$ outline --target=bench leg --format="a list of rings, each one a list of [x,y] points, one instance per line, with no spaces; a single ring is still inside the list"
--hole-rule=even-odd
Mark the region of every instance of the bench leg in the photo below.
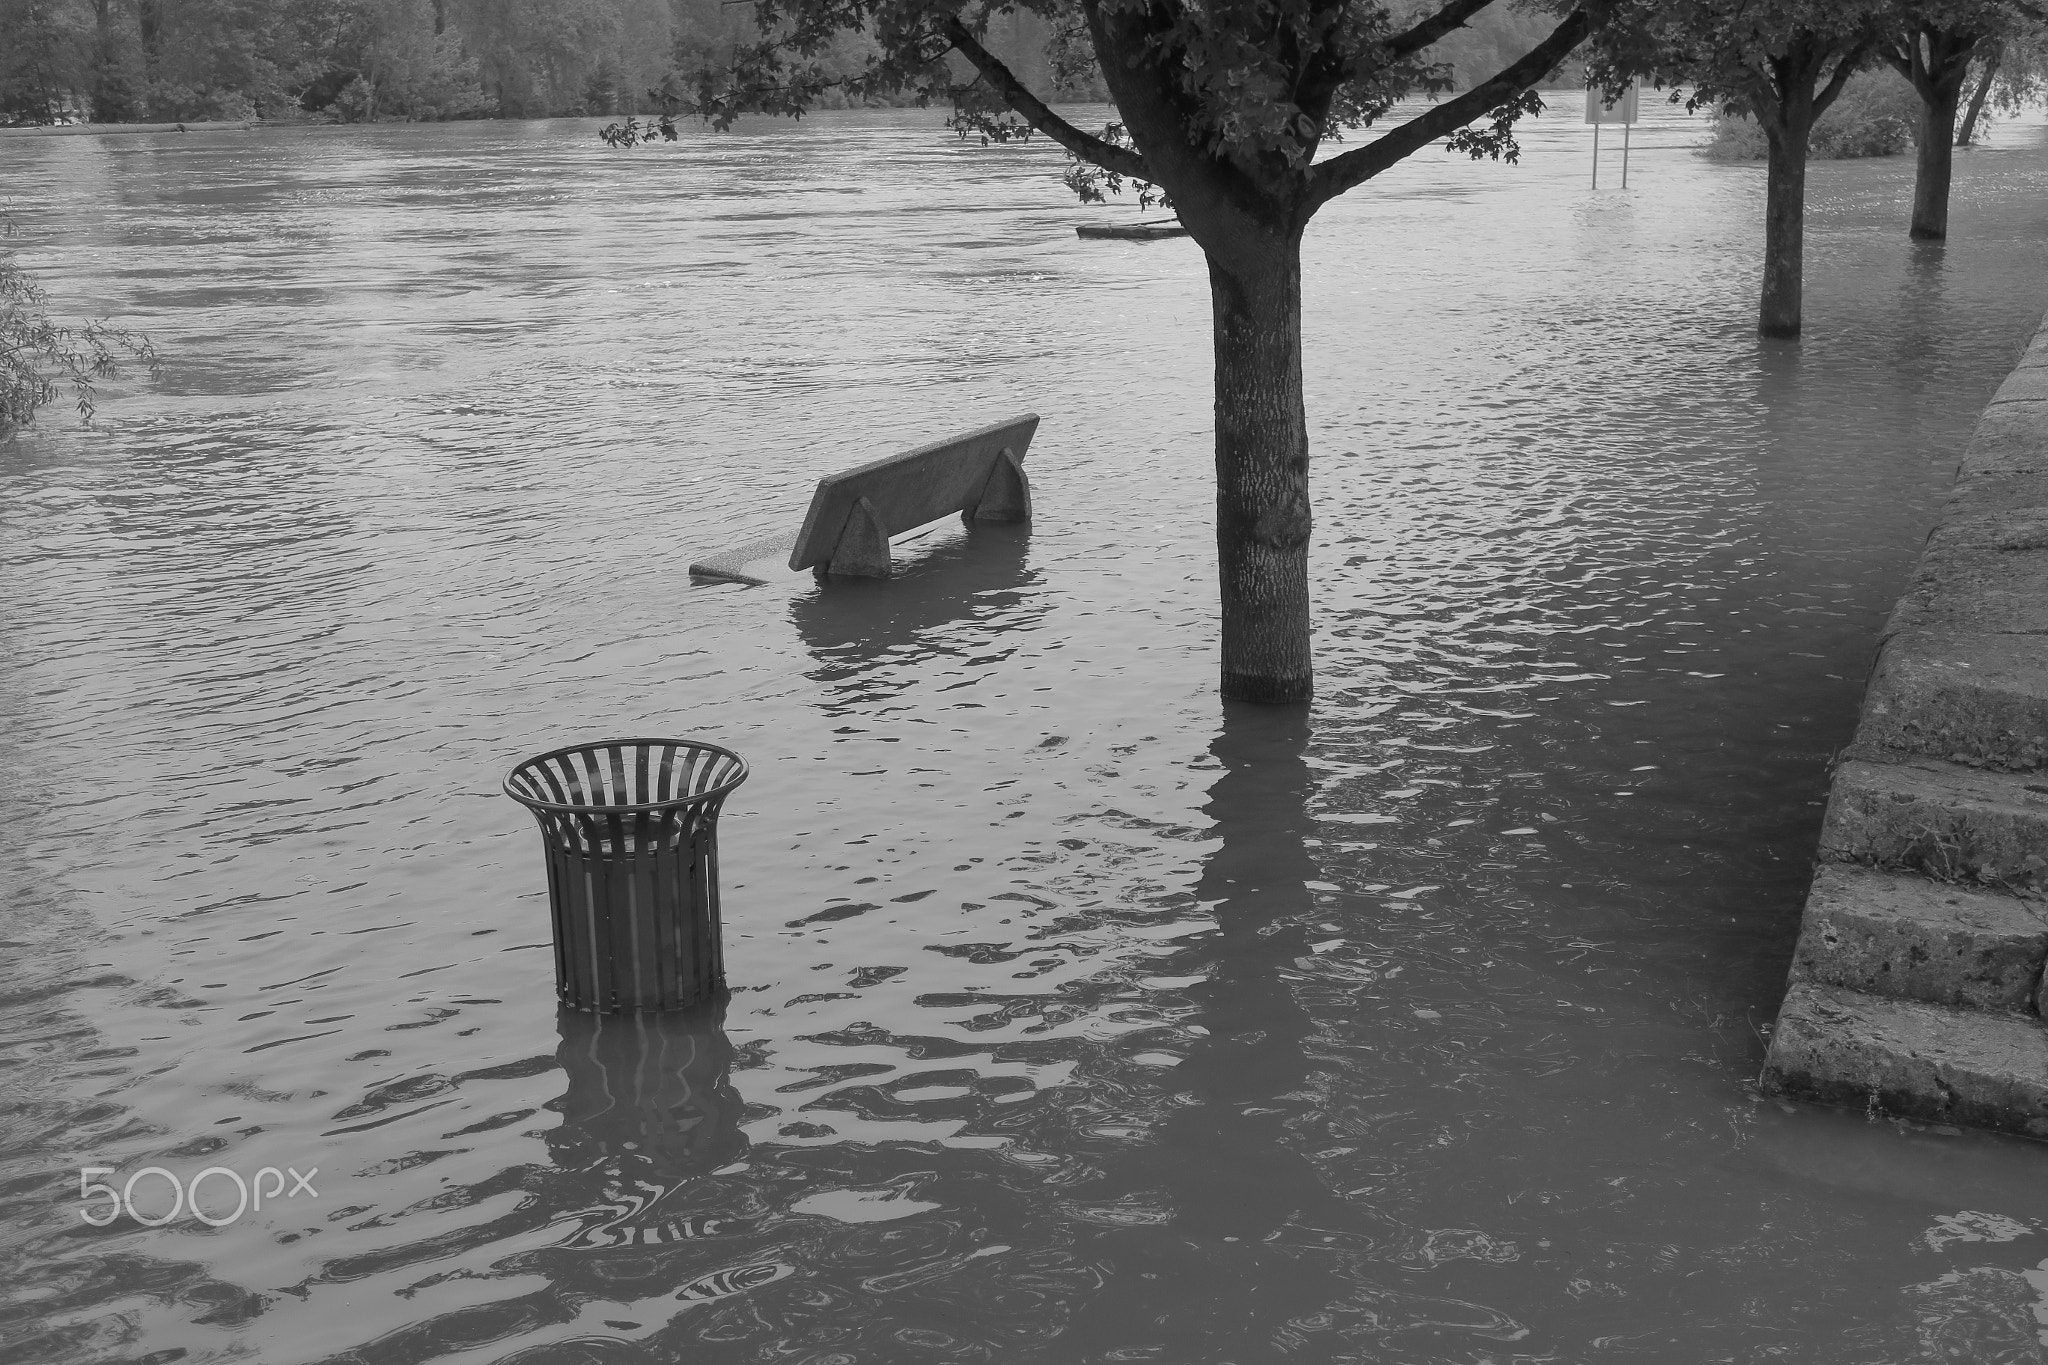
[[[977,503],[962,515],[968,521],[1014,522],[1027,521],[1031,519],[1031,502],[1028,482],[1020,462],[1010,448],[1006,447],[999,453]]]
[[[889,534],[870,500],[864,497],[856,503],[835,546],[825,572],[838,576],[888,579],[893,575]]]

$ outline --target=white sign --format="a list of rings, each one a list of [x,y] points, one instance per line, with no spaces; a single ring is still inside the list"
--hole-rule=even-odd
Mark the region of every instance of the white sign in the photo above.
[[[1621,98],[1610,107],[1605,102],[1605,94],[1599,86],[1589,86],[1587,91],[1585,119],[1586,124],[1614,124],[1631,125],[1638,120],[1638,87],[1632,82],[1626,89]]]

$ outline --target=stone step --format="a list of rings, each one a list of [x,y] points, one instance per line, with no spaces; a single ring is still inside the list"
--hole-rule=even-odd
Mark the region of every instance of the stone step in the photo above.
[[[1794,978],[1874,994],[1959,1008],[2026,1013],[2038,1009],[2044,966],[2048,964],[2048,901],[1849,865],[1827,864],[1820,867],[1808,896],[1793,966]]]
[[[2035,372],[2024,378],[2017,371],[1980,417],[1960,463],[1957,480],[1942,514],[1942,521],[2021,508],[2048,508],[2048,420],[2043,420],[2048,403],[2021,391],[2023,387],[2040,393],[2048,364],[2048,346],[2037,336],[2038,348],[2021,367]]]
[[[1920,873],[1941,881],[1976,883],[2032,892],[2048,886],[2048,782],[2039,775],[1992,772],[1931,760],[1890,763],[1845,758],[1837,767],[1820,839],[1820,860]]]
[[[2048,646],[2043,636],[2014,633],[1959,632],[1911,627],[1921,617],[1907,600],[1894,612],[1894,631],[1880,653],[1868,687],[1852,756],[1891,761],[1923,757],[2003,770],[2038,771],[2048,767]]]
[[[1889,999],[1810,982],[1795,982],[1780,1011],[1762,1078],[1767,1091],[1857,1108],[1872,1104],[1892,1114],[2048,1138],[2048,1032],[2037,1019]]]
[[[1921,754],[1994,768],[2033,770],[2048,767],[2048,400],[2048,367],[2024,364],[2012,374],[1980,419],[1963,459],[1958,481],[1886,627],[1858,735],[1859,746],[1876,754]]]
[[[1910,582],[1890,617],[1890,633],[1922,629],[1963,634],[2030,636],[2037,667],[2046,665],[2041,640],[2048,626],[2048,507],[1967,507],[1953,504],[1930,534]]]

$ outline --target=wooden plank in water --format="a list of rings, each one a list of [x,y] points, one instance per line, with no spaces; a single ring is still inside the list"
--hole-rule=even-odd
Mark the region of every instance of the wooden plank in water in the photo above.
[[[1084,225],[1076,227],[1077,236],[1086,239],[1154,240],[1189,235],[1186,228],[1177,224],[1138,224],[1124,225],[1108,224],[1104,225]]]

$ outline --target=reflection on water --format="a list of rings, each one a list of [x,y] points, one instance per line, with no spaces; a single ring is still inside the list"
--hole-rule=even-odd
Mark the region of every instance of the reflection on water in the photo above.
[[[1309,1066],[1301,1045],[1312,1024],[1282,970],[1310,950],[1307,920],[1319,871],[1303,841],[1315,826],[1305,807],[1317,787],[1304,756],[1311,736],[1307,708],[1228,706],[1211,752],[1222,768],[1204,808],[1222,845],[1205,859],[1194,895],[1212,907],[1216,927],[1185,964],[1207,980],[1188,989],[1208,1036],[1191,1050],[1175,1074],[1200,1102],[1177,1111],[1160,1133],[1160,1153],[1152,1164],[1177,1203],[1177,1227],[1200,1235],[1255,1240],[1269,1236],[1323,1192],[1311,1165],[1287,1141],[1274,1099],[1298,1086]]]
[[[1194,893],[1214,914],[1213,930],[1188,935],[1168,965],[1175,976],[1187,978],[1189,1039],[1181,1057],[1139,1056],[1170,1067],[1175,1094],[1144,1145],[1117,1153],[1098,1180],[1079,1189],[1099,1208],[1154,1209],[1158,1216],[1092,1238],[1111,1280],[1061,1341],[1077,1358],[1242,1359],[1266,1356],[1290,1320],[1317,1313],[1351,1289],[1330,1265],[1305,1264],[1293,1247],[1269,1245],[1330,1194],[1311,1163],[1289,1138],[1285,1097],[1299,1086],[1310,1064],[1301,1047],[1313,1024],[1292,991],[1290,966],[1310,950],[1307,920],[1318,870],[1304,842],[1314,825],[1305,808],[1317,785],[1304,758],[1311,734],[1308,708],[1226,705],[1210,754],[1218,770],[1203,808],[1220,843],[1204,860]]]
[[[0,1206],[0,1359],[46,1361],[622,1362],[2039,1360],[2048,1214],[2034,1146],[1767,1102],[1750,1089],[1783,980],[1833,751],[1847,738],[1870,653],[1975,416],[2048,305],[2042,129],[2015,123],[1959,162],[1954,233],[1940,251],[1905,241],[1906,158],[1814,167],[1805,340],[1760,344],[1751,331],[1761,175],[1692,158],[1698,128],[1661,106],[1639,127],[1630,189],[1585,190],[1586,127],[1539,119],[1517,168],[1422,154],[1321,215],[1305,243],[1320,698],[1300,711],[1218,708],[1214,672],[1206,283],[1191,243],[1077,243],[1056,147],[960,148],[920,111],[833,114],[608,157],[585,121],[11,142],[4,153],[33,268],[59,293],[151,329],[176,368],[162,389],[112,394],[93,433],[56,424],[0,454]],[[655,1020],[558,1017],[532,826],[495,788],[520,755],[607,733],[705,734],[753,766],[720,825],[731,998],[716,1010]],[[903,547],[892,582],[690,587],[691,557],[793,525],[818,474],[1024,408],[1040,412],[1031,527],[944,527]],[[227,1227],[82,1223],[78,1169],[318,1167],[318,1198],[276,1201]]]
[[[739,1129],[741,1103],[730,1082],[731,1047],[722,1027],[726,1005],[717,1005],[659,1015],[596,1016],[566,1011],[557,1016],[562,1042],[557,1056],[569,1084],[559,1103],[562,1122],[546,1136],[550,1157],[559,1170],[602,1181],[586,1221],[566,1245],[585,1247],[660,1245],[727,1230],[728,1219],[671,1217],[662,1200],[694,1177],[705,1175],[743,1156],[747,1145]]]
[[[1030,533],[1028,524],[981,523],[964,532],[944,535],[931,550],[897,565],[896,576],[888,580],[830,578],[794,600],[789,611],[801,641],[817,659],[813,680],[830,686],[834,706],[855,706],[880,700],[872,681],[875,665],[889,656],[914,652],[922,668],[970,684],[985,673],[989,659],[975,656],[1003,631],[1030,627],[1043,612],[1031,591],[1036,575],[1029,565]],[[971,620],[979,628],[964,634],[957,626]]]

